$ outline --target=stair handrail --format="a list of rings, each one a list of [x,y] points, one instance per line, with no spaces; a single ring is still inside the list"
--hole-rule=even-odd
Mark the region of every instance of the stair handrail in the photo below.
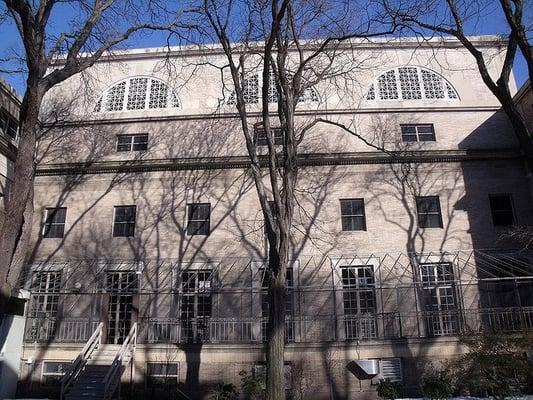
[[[83,348],[76,358],[72,363],[71,367],[61,379],[61,385],[60,400],[63,400],[66,393],[70,386],[80,373],[85,367],[95,349],[101,344],[103,331],[103,322],[100,322],[96,329],[88,340]]]
[[[134,351],[137,344],[137,323],[134,323],[130,330],[121,347],[117,353],[106,375],[103,380],[104,390],[103,400],[111,399],[116,389],[118,383],[119,385],[121,376],[120,372],[125,354]]]

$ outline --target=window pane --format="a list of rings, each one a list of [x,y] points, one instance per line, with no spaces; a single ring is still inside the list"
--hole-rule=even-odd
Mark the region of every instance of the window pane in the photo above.
[[[340,201],[341,207],[341,216],[342,230],[345,231],[366,230],[366,223],[364,207],[364,199],[349,199]]]
[[[113,234],[114,237],[130,237],[134,236],[135,227],[136,211],[136,206],[115,206],[115,212]]]
[[[148,140],[148,134],[144,134],[140,135],[134,135],[133,138],[133,151],[143,151],[147,150]]]
[[[208,235],[210,232],[210,203],[195,203],[188,205],[188,214],[187,235]]]
[[[490,205],[493,222],[494,226],[508,226],[514,224],[514,215],[511,196],[507,194],[503,194],[501,195],[490,195],[489,198]]]
[[[442,220],[440,208],[440,204],[438,196],[430,196],[428,197],[417,197],[416,202],[418,218],[419,226],[422,228],[442,228]]]
[[[66,216],[66,208],[62,207],[63,208],[46,208],[45,219],[43,234],[43,237],[48,238],[62,238],[64,235],[64,228]]]
[[[130,151],[131,151],[132,141],[132,136],[130,135],[121,135],[117,136],[117,152]]]

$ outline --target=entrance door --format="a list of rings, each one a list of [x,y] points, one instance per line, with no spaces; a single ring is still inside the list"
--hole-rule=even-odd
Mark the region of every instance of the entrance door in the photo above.
[[[109,295],[107,309],[107,342],[111,344],[121,344],[129,333],[132,323],[136,318],[138,306],[138,282],[136,272],[126,271],[122,272],[107,272],[106,285]]]

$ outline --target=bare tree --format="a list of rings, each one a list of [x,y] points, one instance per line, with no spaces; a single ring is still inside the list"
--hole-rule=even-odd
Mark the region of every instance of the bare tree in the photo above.
[[[35,153],[40,126],[39,113],[46,93],[55,86],[93,65],[101,56],[123,43],[135,33],[144,30],[161,30],[174,28],[176,20],[155,24],[145,20],[145,15],[154,15],[151,11],[161,12],[162,8],[155,8],[158,2],[149,2],[148,9],[144,8],[137,2],[125,0],[81,0],[69,2],[72,17],[68,25],[71,30],[54,35],[54,24],[66,17],[61,0],[4,0],[5,13],[16,25],[24,52],[24,60],[27,74],[26,89],[22,102],[20,113],[18,152],[14,168],[14,178],[8,193],[5,204],[6,217],[0,224],[0,315],[3,315],[5,302],[18,282],[24,264],[31,227],[33,208],[33,186],[36,160]]]
[[[413,0],[409,1],[385,0],[379,0],[384,9],[384,13],[395,21],[400,21],[404,29],[423,38],[436,34],[444,37],[449,36],[457,38],[464,48],[474,57],[483,82],[499,101],[510,120],[528,164],[529,171],[533,171],[533,133],[518,108],[510,89],[510,75],[517,59],[521,53],[526,62],[529,78],[533,83],[533,47],[531,43],[531,36],[533,25],[533,7],[531,2],[520,0],[500,0],[492,2],[455,0]],[[468,30],[485,18],[494,19],[501,15],[505,18],[505,23],[500,24],[502,32],[498,33],[502,36],[501,45],[505,56],[502,64],[495,77],[491,72],[491,58],[495,55],[485,52],[476,42],[475,37],[468,36]]]
[[[386,26],[369,18],[367,13],[355,9],[358,4],[348,1],[344,2],[275,0],[266,2],[203,0],[198,10],[199,15],[206,20],[205,31],[221,44],[227,63],[220,70],[229,72],[233,89],[230,99],[236,106],[251,163],[251,171],[264,219],[268,246],[268,264],[266,270],[266,279],[268,283],[269,305],[266,352],[267,370],[266,395],[269,400],[285,399],[283,367],[284,363],[286,274],[290,254],[299,170],[299,147],[308,132],[318,124],[332,124],[364,140],[354,130],[340,122],[326,118],[323,110],[304,118],[297,108],[310,89],[322,82],[328,82],[340,90],[338,79],[349,80],[361,64],[353,50],[355,45],[350,39],[365,38],[392,33],[395,25]],[[267,154],[259,155],[252,122],[258,115],[266,140]],[[262,87],[259,98],[250,98],[250,88],[259,82],[262,76]],[[254,76],[249,75],[255,70],[261,72]],[[356,16],[364,15],[364,22]]]

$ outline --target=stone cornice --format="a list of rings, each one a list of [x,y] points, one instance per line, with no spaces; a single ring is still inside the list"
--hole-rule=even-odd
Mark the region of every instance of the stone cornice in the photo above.
[[[102,174],[113,173],[127,173],[190,170],[246,169],[251,165],[247,156],[229,156],[227,157],[216,157],[157,159],[91,162],[83,163],[67,163],[45,164],[38,166],[36,172],[38,176]],[[420,151],[406,151],[390,153],[374,152],[330,153],[325,154],[317,153],[299,154],[299,163],[301,167],[312,166],[333,166],[401,163],[422,163],[478,161],[516,159],[520,158],[519,150],[509,149],[501,150],[442,150]],[[266,156],[260,156],[261,160],[266,167]]]
[[[185,114],[177,115],[142,116],[130,117],[124,114],[109,114],[105,116],[108,118],[94,119],[88,119],[57,122],[52,125],[57,128],[72,126],[109,125],[115,124],[153,122],[183,121],[198,120],[229,119],[236,119],[240,116],[234,112],[225,112],[223,113]],[[383,107],[351,109],[313,110],[298,110],[295,116],[320,116],[325,117],[333,115],[353,115],[395,113],[410,113],[415,112],[419,113],[440,112],[496,112],[500,110],[502,106],[450,106],[428,107],[391,107],[387,108]],[[251,118],[257,118],[262,116],[260,112],[249,111],[247,115]],[[44,123],[43,127],[50,127],[51,124]]]

